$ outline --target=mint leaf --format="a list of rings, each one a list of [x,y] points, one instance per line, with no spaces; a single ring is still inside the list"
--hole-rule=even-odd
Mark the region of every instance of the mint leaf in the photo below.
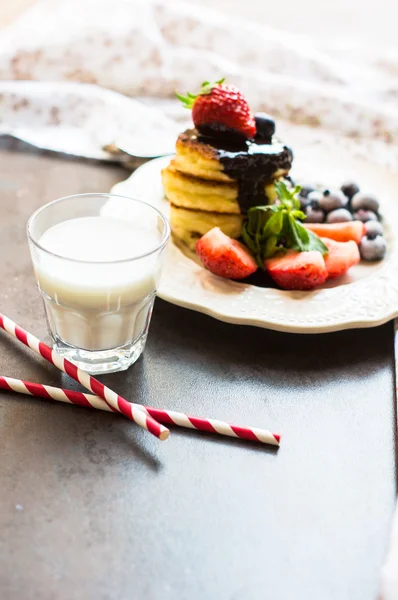
[[[305,213],[300,210],[294,209],[296,210],[291,211],[292,216],[296,219],[302,220],[306,219],[306,217]]]
[[[323,255],[328,254],[328,248],[318,236],[309,230],[308,230],[299,222],[295,220],[291,214],[289,214],[289,222],[292,240],[291,247],[293,249],[301,252],[318,250]]]
[[[279,211],[274,213],[271,217],[269,217],[263,229],[263,237],[267,238],[272,235],[279,235],[282,229],[283,223],[283,215],[281,211]]]
[[[263,259],[271,258],[274,254],[280,250],[284,249],[278,246],[278,237],[274,235],[274,236],[269,237],[266,242],[263,254]],[[264,268],[264,264],[260,265]]]
[[[251,234],[248,230],[248,224],[246,221],[244,225],[243,224],[242,235],[243,239],[246,245],[253,254],[256,255],[258,251],[256,244],[253,240],[251,236]]]
[[[315,234],[312,231],[306,230],[309,235],[310,241],[309,246],[309,250],[315,250],[320,251],[322,255],[326,255],[329,251],[327,247],[321,239]]]
[[[260,206],[250,208],[242,229],[242,237],[245,244],[255,257],[260,267],[264,269],[264,259],[272,257],[275,253],[291,249],[301,252],[315,250],[324,255],[329,251],[320,238],[303,226],[300,221],[307,218],[300,208],[300,202],[296,195],[302,189],[298,185],[292,190],[288,189],[284,182],[275,182],[275,188],[277,192],[279,201],[277,204]]]
[[[294,208],[296,209],[300,209],[300,202],[297,196],[301,190],[301,186],[296,185],[293,190],[289,190],[285,183],[281,181],[276,181],[274,185],[275,185],[275,189],[280,200],[284,206],[290,210]]]
[[[309,245],[309,238],[308,231],[297,222],[291,214],[288,215],[289,221],[290,232],[291,240],[290,247],[295,250],[302,252],[307,250]]]

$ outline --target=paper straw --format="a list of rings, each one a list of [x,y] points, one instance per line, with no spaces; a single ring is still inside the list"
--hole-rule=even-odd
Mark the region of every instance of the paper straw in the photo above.
[[[87,389],[103,399],[111,409],[121,413],[128,418],[160,439],[165,441],[169,434],[169,430],[159,423],[138,404],[132,404],[90,375],[63,357],[44,343],[34,336],[20,327],[6,316],[0,313],[0,327],[27,346],[46,360],[74,379]]]
[[[147,413],[161,422],[186,428],[215,433],[221,435],[279,446],[280,435],[263,429],[232,425],[223,421],[189,416],[184,413],[162,409],[157,409],[150,407],[143,407]],[[0,389],[8,390],[27,395],[35,396],[97,409],[108,411],[112,410],[100,397],[85,393],[73,391],[7,377],[0,376]]]

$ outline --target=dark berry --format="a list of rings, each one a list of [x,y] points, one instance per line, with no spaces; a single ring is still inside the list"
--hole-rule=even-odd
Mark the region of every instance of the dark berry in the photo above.
[[[365,223],[368,221],[376,221],[378,220],[377,216],[373,211],[360,209],[353,213],[354,220],[359,220]]]
[[[344,208],[347,204],[348,200],[340,190],[333,191],[325,190],[319,202],[320,208],[326,212],[328,212],[337,209]]]
[[[367,221],[365,224],[365,231],[366,235],[369,239],[373,239],[378,235],[383,235],[384,231],[383,227],[381,223],[377,221]]]
[[[360,254],[362,259],[368,261],[372,261],[381,260],[385,255],[387,249],[387,245],[385,239],[381,235],[377,235],[374,239],[370,239],[366,236],[363,237],[359,245]]]
[[[354,195],[351,201],[352,210],[356,211],[363,210],[372,211],[376,213],[378,212],[380,204],[378,200],[375,195],[359,192]]]
[[[321,223],[324,221],[325,215],[324,211],[318,208],[314,208],[312,205],[308,205],[305,210],[306,217],[305,222],[312,223]]]
[[[290,155],[290,160],[292,161],[294,157],[294,153],[291,147],[290,147],[286,145],[285,144],[284,148]]]
[[[327,223],[334,223],[347,222],[352,221],[353,217],[349,210],[348,210],[344,208],[340,208],[338,209],[332,210],[332,211],[328,213],[326,220]]]
[[[360,191],[360,190],[359,186],[354,182],[349,181],[342,183],[341,190],[349,200],[356,194]]]
[[[275,132],[276,127],[274,119],[270,116],[265,113],[260,112],[255,114],[255,121],[257,133],[257,137],[261,140],[265,141],[270,142]]]
[[[307,183],[302,183],[304,184],[300,184],[302,189],[301,188],[300,194],[303,198],[307,198],[310,193],[316,191],[316,187],[312,185]]]
[[[311,192],[307,195],[307,200],[313,209],[319,208],[319,204],[322,197],[322,193],[316,190]]]

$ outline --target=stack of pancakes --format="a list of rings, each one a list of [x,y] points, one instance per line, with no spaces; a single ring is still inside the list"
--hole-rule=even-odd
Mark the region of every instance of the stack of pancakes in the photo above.
[[[231,238],[239,238],[247,211],[250,207],[272,203],[276,197],[274,185],[275,180],[288,176],[293,157],[290,149],[276,141],[266,144],[247,142],[238,146],[222,145],[208,138],[201,137],[196,130],[192,128],[179,135],[176,146],[176,154],[167,168],[162,171],[162,179],[166,197],[170,203],[170,220],[172,235],[175,243],[183,249],[194,250],[197,240],[214,227],[218,227]]]

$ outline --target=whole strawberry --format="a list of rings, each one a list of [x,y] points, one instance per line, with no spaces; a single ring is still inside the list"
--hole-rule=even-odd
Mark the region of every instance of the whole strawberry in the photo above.
[[[224,78],[214,83],[204,82],[199,93],[195,95],[188,92],[187,96],[177,95],[185,107],[192,109],[192,117],[196,128],[202,133],[206,135],[220,134],[231,134],[240,136],[246,139],[250,139],[254,137],[256,133],[256,127],[254,118],[246,99],[237,87],[233,85],[224,83]]]

